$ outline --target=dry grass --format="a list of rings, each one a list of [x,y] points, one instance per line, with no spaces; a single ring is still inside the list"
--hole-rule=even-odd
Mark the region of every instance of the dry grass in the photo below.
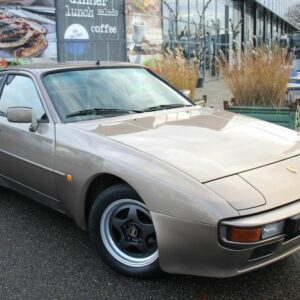
[[[267,47],[258,48],[251,51],[246,51],[242,53],[240,58],[234,60],[230,65],[228,61],[222,54],[219,60],[221,73],[227,82],[234,96],[236,105],[255,106],[264,106],[281,107],[285,106],[285,96],[286,94],[288,81],[291,74],[291,66],[293,58],[287,59],[286,52],[277,46],[273,46],[271,49]]]
[[[163,78],[177,89],[182,90],[186,89],[191,91],[191,99],[194,99],[195,95],[196,88],[196,84],[199,77],[199,65],[197,61],[187,61],[184,57],[180,48],[176,48],[174,52],[167,49],[164,54],[162,58],[156,59],[154,65],[152,63],[151,69],[156,73]]]

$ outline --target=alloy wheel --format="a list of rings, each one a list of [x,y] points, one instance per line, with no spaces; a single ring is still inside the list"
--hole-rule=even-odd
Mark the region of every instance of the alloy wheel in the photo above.
[[[154,226],[151,217],[150,213],[144,204],[138,201],[129,199],[124,199],[113,202],[106,208],[102,215],[100,223],[100,233],[104,244],[109,253],[118,261],[130,267],[144,267],[153,263],[159,256]]]

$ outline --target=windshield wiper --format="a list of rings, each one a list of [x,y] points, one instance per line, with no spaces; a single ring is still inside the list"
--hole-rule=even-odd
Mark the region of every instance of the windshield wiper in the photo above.
[[[132,110],[121,109],[103,108],[91,108],[93,109],[89,109],[81,110],[67,115],[64,117],[69,118],[79,116],[93,115],[104,114],[111,114],[113,113],[120,114],[126,113],[124,114],[131,113],[141,113],[144,111]]]
[[[193,105],[177,104],[167,104],[165,105],[160,105],[151,107],[141,110],[131,110],[123,109],[103,108],[95,108],[82,110],[74,112],[65,116],[65,118],[70,118],[80,116],[94,115],[109,114],[122,114],[139,113],[155,111],[169,109],[185,107],[189,107]]]
[[[167,104],[165,105],[160,105],[147,108],[142,111],[144,112],[148,112],[161,110],[177,108],[185,107],[189,107],[193,105],[177,104]]]

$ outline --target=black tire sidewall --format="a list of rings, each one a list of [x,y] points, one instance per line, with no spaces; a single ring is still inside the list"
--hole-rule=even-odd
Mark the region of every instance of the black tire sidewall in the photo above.
[[[127,266],[123,264],[114,258],[108,251],[105,246],[101,237],[100,226],[101,217],[105,209],[112,203],[121,199],[127,199],[136,200],[142,203],[142,201],[138,194],[129,186],[125,184],[121,184],[110,187],[101,193],[96,199],[91,209],[89,216],[89,232],[91,241],[97,252],[106,263],[118,272],[128,276],[135,277],[143,278],[156,277],[160,275],[161,271],[159,265],[159,259],[158,259],[148,266],[139,268]]]

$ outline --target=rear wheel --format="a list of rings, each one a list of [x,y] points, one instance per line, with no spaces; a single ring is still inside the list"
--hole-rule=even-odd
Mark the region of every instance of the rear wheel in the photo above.
[[[95,201],[92,207],[89,218],[89,227],[91,240],[97,251],[106,263],[119,272],[129,276],[140,277],[152,277],[160,274],[159,261],[159,255],[155,231],[149,210],[147,208],[135,191],[126,184],[121,184],[110,187],[99,195]]]

